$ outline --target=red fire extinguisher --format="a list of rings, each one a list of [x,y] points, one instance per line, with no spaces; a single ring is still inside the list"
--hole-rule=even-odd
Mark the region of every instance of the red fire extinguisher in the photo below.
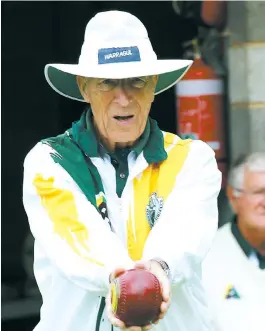
[[[225,180],[227,168],[226,157],[225,131],[223,113],[224,109],[223,86],[223,80],[217,76],[212,67],[204,63],[198,50],[197,41],[193,41],[195,49],[194,62],[190,69],[176,87],[177,100],[178,124],[177,133],[183,138],[199,139],[207,143],[215,151],[218,164],[220,170],[224,175],[223,188],[226,185]]]

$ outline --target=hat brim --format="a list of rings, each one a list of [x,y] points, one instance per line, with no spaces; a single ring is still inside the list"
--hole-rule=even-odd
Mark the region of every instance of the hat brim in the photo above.
[[[94,68],[84,68],[77,64],[47,64],[44,71],[46,79],[50,86],[58,93],[64,96],[78,101],[85,102],[79,90],[76,79],[76,76],[80,76],[92,78],[104,78],[121,79],[133,77],[137,77],[155,75],[159,75],[156,87],[155,94],[158,94],[166,90],[177,83],[185,74],[193,63],[191,60],[156,60],[158,61],[147,63],[138,62],[107,64],[99,65]]]

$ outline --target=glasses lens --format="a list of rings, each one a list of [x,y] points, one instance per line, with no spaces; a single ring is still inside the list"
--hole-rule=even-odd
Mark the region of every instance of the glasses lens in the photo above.
[[[134,88],[140,89],[144,87],[145,87],[146,83],[147,83],[147,79],[145,78],[136,77],[134,78],[130,78],[129,81],[129,85]]]
[[[118,84],[118,80],[110,79],[107,79],[100,81],[98,85],[100,90],[103,91],[109,91],[115,88]]]

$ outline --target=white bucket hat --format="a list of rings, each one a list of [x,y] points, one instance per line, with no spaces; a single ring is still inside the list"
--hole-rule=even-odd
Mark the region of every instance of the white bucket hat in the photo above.
[[[156,88],[155,94],[161,93],[175,84],[180,80],[192,64],[192,60],[158,60],[150,42],[146,28],[140,20],[131,14],[120,11],[107,11],[96,14],[88,23],[86,27],[84,42],[82,46],[81,53],[78,64],[47,64],[45,67],[45,76],[48,83],[55,91],[64,96],[79,101],[85,102],[79,90],[76,80],[76,75],[93,78],[120,79],[135,77],[155,75],[159,76]]]

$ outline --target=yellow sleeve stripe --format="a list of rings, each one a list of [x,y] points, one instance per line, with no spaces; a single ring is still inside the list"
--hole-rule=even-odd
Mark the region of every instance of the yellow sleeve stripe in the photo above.
[[[96,264],[100,266],[104,266],[104,264],[94,259],[89,256],[90,250],[88,244],[88,230],[84,225],[78,221],[78,214],[75,203],[73,193],[68,190],[61,189],[54,187],[54,178],[51,177],[45,180],[41,174],[37,174],[34,179],[33,183],[41,200],[43,206],[47,212],[53,224],[54,233],[60,236],[71,248],[78,255],[92,263]]]

